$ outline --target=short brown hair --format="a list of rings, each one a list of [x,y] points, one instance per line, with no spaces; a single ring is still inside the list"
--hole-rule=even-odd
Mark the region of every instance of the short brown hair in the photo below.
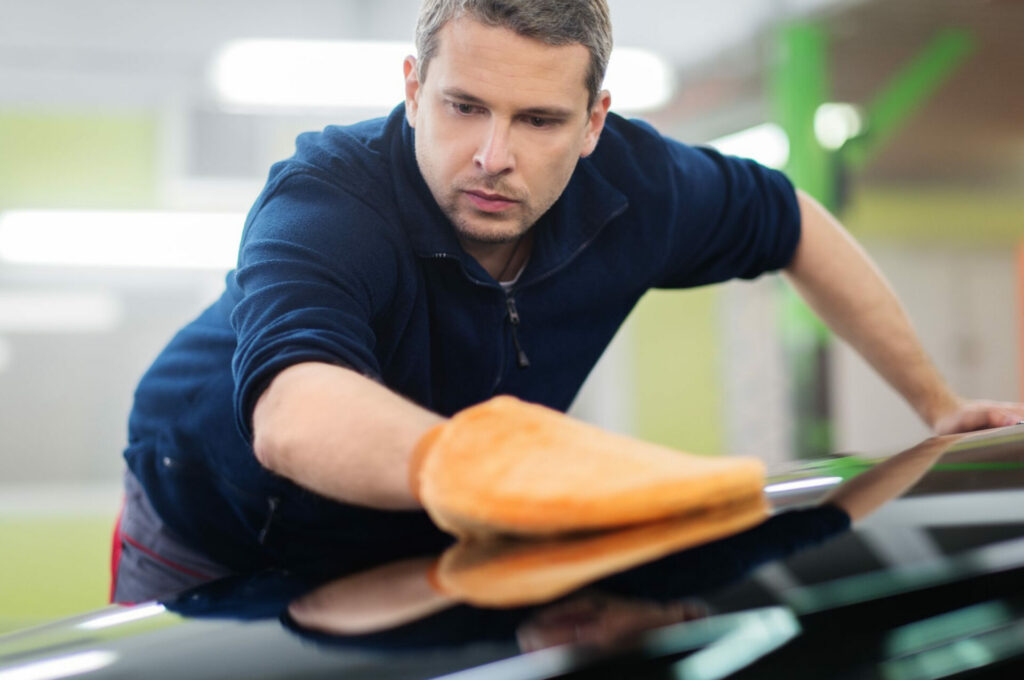
[[[418,52],[417,73],[421,81],[425,79],[428,65],[438,48],[440,30],[451,20],[467,16],[488,26],[507,28],[522,36],[553,45],[582,44],[590,53],[590,63],[585,82],[589,95],[588,108],[592,107],[598,96],[612,48],[611,22],[606,0],[423,0],[416,28],[416,47]]]

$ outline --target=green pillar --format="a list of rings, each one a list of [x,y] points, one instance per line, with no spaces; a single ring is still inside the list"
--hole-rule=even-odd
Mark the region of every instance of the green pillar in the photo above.
[[[776,119],[789,139],[790,151],[786,172],[795,185],[814,197],[828,209],[834,205],[837,192],[836,168],[830,154],[818,143],[814,128],[815,113],[821,104],[829,100],[827,37],[821,29],[811,24],[797,23],[783,27],[778,34],[779,57],[772,81]],[[798,457],[815,457],[831,453],[833,442],[828,399],[828,331],[788,285],[782,294],[782,333],[792,393],[791,406],[795,415],[794,452]]]
[[[851,169],[862,169],[881,150],[896,133],[964,62],[974,50],[975,42],[971,34],[962,30],[948,30],[940,33],[912,60],[895,73],[869,104],[866,110],[867,127],[865,133],[850,142],[841,149],[842,161]]]
[[[834,154],[823,148],[816,139],[814,121],[819,106],[830,99],[827,36],[821,28],[809,23],[794,23],[781,27],[777,37],[778,58],[771,80],[776,119],[789,138],[790,154],[786,171],[796,186],[814,197],[831,212],[838,211],[839,169],[861,170],[870,160],[938,89],[972,52],[974,41],[969,33],[955,29],[940,33],[911,61],[895,73],[866,108],[866,130]],[[782,315],[783,340],[791,379],[796,429],[794,439],[795,454],[801,457],[820,456],[832,452],[832,433],[828,400],[828,331],[792,290],[786,287],[783,294]]]
[[[782,27],[778,37],[779,57],[772,82],[776,120],[788,136],[790,149],[786,171],[794,184],[813,196],[826,207],[831,209],[835,202],[835,170],[829,152],[818,143],[814,128],[815,114],[820,105],[829,100],[830,92],[828,77],[827,37],[821,29],[811,24],[799,23]]]

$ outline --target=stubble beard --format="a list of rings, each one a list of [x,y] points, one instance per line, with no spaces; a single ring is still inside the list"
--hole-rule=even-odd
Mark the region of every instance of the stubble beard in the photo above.
[[[462,196],[461,190],[457,190],[445,204],[441,206],[461,241],[466,243],[490,246],[506,244],[515,242],[531,229],[536,221],[527,202],[520,202],[517,207],[524,212],[523,216],[517,219],[474,211],[470,208],[457,205]],[[493,224],[495,228],[487,228],[488,223]]]

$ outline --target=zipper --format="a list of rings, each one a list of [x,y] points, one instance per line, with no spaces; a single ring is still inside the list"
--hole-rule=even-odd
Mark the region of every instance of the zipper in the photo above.
[[[261,545],[265,545],[271,526],[281,500],[277,497],[267,497],[268,513],[262,528],[258,535],[258,543]]]
[[[520,319],[514,303],[509,293],[505,292],[506,300],[506,315],[512,324],[513,341],[517,351],[517,360],[525,360],[528,366],[529,362],[521,348],[516,329]],[[501,289],[501,285],[479,280],[471,275],[459,258],[447,253],[440,252],[431,254],[429,259],[440,260],[453,260],[458,264],[464,276],[473,284],[490,289],[497,288]],[[505,372],[504,343],[498,343],[498,350],[502,355],[498,363],[498,371],[491,389],[492,394],[496,391],[504,376]],[[514,316],[515,322],[511,321]]]
[[[520,317],[511,291],[502,290],[506,299],[506,316],[510,324],[513,342],[516,352],[517,365],[523,370],[531,365],[529,359],[521,345],[518,334],[518,328],[520,324]],[[449,259],[459,262],[465,276],[473,283],[479,286],[490,288],[496,287],[493,283],[478,280],[469,273],[457,258],[445,253],[436,253],[431,255],[432,260]],[[500,383],[502,374],[500,372],[495,387]],[[501,288],[500,283],[497,287]]]
[[[520,369],[524,369],[530,367],[530,361],[522,347],[518,335],[518,328],[520,325],[520,317],[515,302],[514,298],[510,293],[506,293],[506,299],[507,317],[509,321],[511,330],[513,343],[516,351],[517,359],[517,364]]]
[[[593,234],[561,263],[538,278],[524,283],[522,287],[534,285],[549,278],[567,267],[584,250],[594,241],[606,225],[623,214],[629,208],[627,203],[607,217]],[[512,337],[517,356],[517,364],[521,370],[530,367],[530,362],[521,345],[518,335],[518,327],[522,323],[516,307],[512,291],[504,291],[506,299],[507,319],[509,320]],[[456,257],[444,252],[437,252],[430,255],[431,260],[450,259],[458,262],[464,275],[472,282],[477,285],[492,288],[496,286],[488,282],[478,280],[467,271],[464,264]],[[503,377],[503,371],[499,371],[492,390],[496,390]],[[521,286],[517,286],[512,290],[517,290]]]
[[[592,236],[583,243],[574,251],[558,266],[535,279],[516,286],[505,292],[506,299],[507,317],[509,321],[514,345],[517,355],[517,364],[521,370],[530,367],[530,362],[519,341],[518,331],[521,321],[512,292],[518,290],[522,287],[531,286],[547,279],[566,268],[584,250],[594,241],[606,225],[624,213],[628,208],[628,204],[623,206],[609,215]],[[496,390],[503,376],[500,372],[492,391]]]

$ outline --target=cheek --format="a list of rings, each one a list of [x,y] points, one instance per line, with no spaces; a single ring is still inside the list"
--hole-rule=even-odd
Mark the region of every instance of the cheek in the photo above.
[[[543,153],[537,156],[542,161],[535,166],[533,174],[541,184],[536,188],[543,193],[560,194],[567,183],[579,159],[579,150],[575,145],[564,143],[555,146],[548,145],[543,148]]]
[[[470,130],[451,125],[447,125],[442,121],[431,121],[435,123],[429,126],[427,135],[424,139],[428,153],[432,159],[432,165],[439,170],[443,170],[448,174],[457,173],[463,166],[471,162],[474,151],[473,142],[473,136]]]
[[[428,184],[431,180],[435,181],[445,176],[449,156],[443,151],[445,144],[444,138],[439,135],[435,127],[429,124],[424,124],[416,129],[416,138],[417,158],[421,167],[421,172],[428,177]]]

